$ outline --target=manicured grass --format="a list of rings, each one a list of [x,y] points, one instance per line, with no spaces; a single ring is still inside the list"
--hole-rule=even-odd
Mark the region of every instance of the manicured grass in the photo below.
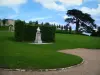
[[[9,26],[0,26],[0,31],[3,30],[4,32],[4,30],[8,31],[9,30]]]
[[[79,35],[60,34],[56,34],[56,42],[54,44],[42,45],[33,45],[23,42],[15,42],[12,37],[14,36],[13,33],[9,32],[0,32],[0,67],[9,68],[31,68],[35,69],[44,68],[42,69],[47,68],[58,68],[65,67],[77,64],[81,62],[82,61],[82,57],[81,59],[80,57],[69,54],[65,54],[57,52],[59,50],[73,48],[100,48],[100,38],[96,37],[91,37]]]

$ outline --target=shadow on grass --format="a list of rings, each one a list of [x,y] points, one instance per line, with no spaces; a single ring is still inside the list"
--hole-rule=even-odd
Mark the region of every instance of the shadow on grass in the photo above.
[[[13,37],[8,37],[7,39],[10,41],[16,42],[15,38]]]
[[[7,37],[8,42],[9,41],[16,42],[22,43],[21,42],[27,43],[28,42],[33,42],[31,41],[18,41],[13,37]]]
[[[4,68],[4,69],[8,68],[9,70],[9,68],[5,61],[5,56],[0,56],[0,68]]]

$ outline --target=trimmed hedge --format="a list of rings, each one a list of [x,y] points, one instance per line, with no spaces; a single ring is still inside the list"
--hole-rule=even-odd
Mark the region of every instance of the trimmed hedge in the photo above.
[[[42,39],[44,42],[55,42],[55,33],[56,27],[52,26],[40,26]]]
[[[23,41],[34,41],[35,39],[37,28],[39,26],[41,30],[41,38],[43,42],[55,42],[55,33],[56,27],[48,25],[41,25],[43,26],[39,25],[35,25],[25,24],[25,22],[23,21],[16,21],[15,24],[15,37],[16,41],[22,42]]]
[[[17,20],[15,23],[15,40],[17,41],[21,41],[19,42],[24,41],[24,35],[25,23],[24,21]]]
[[[56,30],[56,33],[68,34],[68,31],[64,30]]]
[[[38,30],[36,30],[38,26],[27,25],[25,26],[24,39],[22,40],[27,41],[34,41],[35,40],[36,32]]]
[[[75,32],[70,29],[69,31],[67,30],[56,30],[56,33],[67,34],[73,34]]]

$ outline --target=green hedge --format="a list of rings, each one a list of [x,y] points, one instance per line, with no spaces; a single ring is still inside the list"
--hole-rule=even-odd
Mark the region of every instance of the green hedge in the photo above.
[[[55,33],[56,27],[52,26],[42,26],[40,27],[41,31],[42,35],[41,33],[42,39],[45,43],[46,42],[55,42]]]
[[[35,26],[27,25],[25,26],[24,39],[22,40],[27,41],[34,41],[35,39],[36,34],[36,30],[38,26]]]
[[[56,30],[56,33],[68,34],[68,31],[64,30]]]
[[[56,33],[67,34],[74,34],[75,32],[76,31],[72,31],[70,28],[69,32],[68,30],[56,30]]]
[[[17,41],[21,41],[19,42],[24,41],[24,35],[25,23],[24,21],[17,20],[15,23],[15,40]]]
[[[26,25],[24,21],[16,21],[15,24],[15,37],[16,41],[21,41],[19,42],[26,41],[31,41],[31,42],[35,40],[35,39],[37,28],[39,26],[41,30],[41,34],[42,38],[41,36],[43,42],[55,42],[55,32],[56,28],[54,26],[46,25],[41,25],[37,24],[39,25],[34,25],[27,24]]]

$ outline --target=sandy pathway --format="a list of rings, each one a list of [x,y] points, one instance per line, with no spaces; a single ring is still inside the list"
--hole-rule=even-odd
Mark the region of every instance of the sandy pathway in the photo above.
[[[79,66],[75,67],[62,71],[56,71],[42,72],[27,72],[13,71],[5,71],[1,69],[0,71],[0,75],[100,75],[100,50],[96,50],[92,49],[94,50],[82,49],[76,49],[72,50],[63,50],[58,52],[68,53],[80,56],[85,60],[84,64],[83,64]]]

